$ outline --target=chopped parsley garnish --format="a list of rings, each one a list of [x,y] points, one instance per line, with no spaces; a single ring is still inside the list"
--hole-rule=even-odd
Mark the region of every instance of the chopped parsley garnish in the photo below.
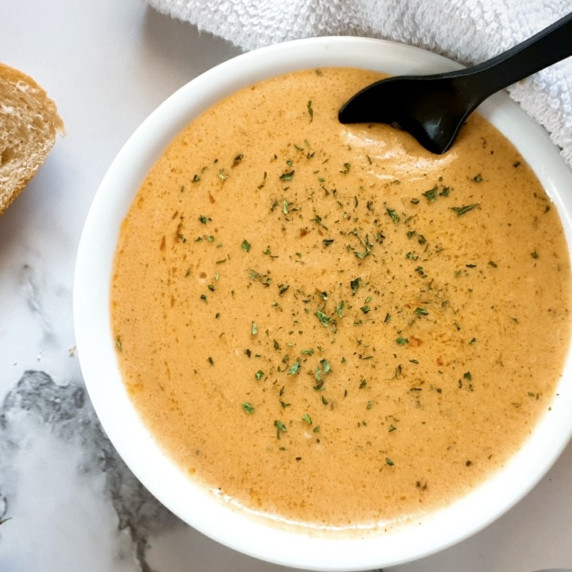
[[[324,326],[328,326],[330,323],[330,317],[326,315],[326,314],[319,310],[315,312],[315,315],[318,319]]]
[[[255,412],[255,407],[251,405],[251,404],[247,402],[243,402],[242,405],[243,410],[248,414],[251,414]]]
[[[313,122],[314,112],[311,100],[308,100],[307,105],[307,111],[308,113],[310,118],[310,122]]]
[[[394,223],[398,223],[400,220],[400,218],[398,214],[394,209],[388,208],[387,207],[386,211]]]
[[[480,206],[477,202],[474,204],[467,205],[460,207],[451,207],[451,210],[455,211],[456,216],[461,216]]]
[[[438,187],[436,186],[422,193],[426,198],[429,202],[434,202],[437,198],[437,193]]]
[[[276,430],[277,438],[280,439],[282,433],[286,433],[287,432],[287,428],[285,424],[281,421],[279,420],[275,420],[274,423],[275,428],[276,426]]]
[[[288,375],[292,375],[299,374],[300,372],[301,367],[301,363],[298,359],[288,370]]]

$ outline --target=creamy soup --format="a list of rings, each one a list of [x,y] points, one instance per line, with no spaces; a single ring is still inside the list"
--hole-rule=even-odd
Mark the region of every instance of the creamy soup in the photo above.
[[[292,73],[243,89],[213,106],[186,127],[153,166],[138,192],[121,229],[112,284],[112,318],[118,359],[131,399],[160,444],[192,478],[247,510],[289,521],[331,527],[396,521],[452,502],[495,472],[520,447],[553,398],[570,338],[570,264],[565,238],[555,207],[515,148],[483,118],[473,114],[449,153],[433,156],[407,134],[385,125],[340,125],[336,111],[355,92],[380,76],[363,70],[330,68]]]

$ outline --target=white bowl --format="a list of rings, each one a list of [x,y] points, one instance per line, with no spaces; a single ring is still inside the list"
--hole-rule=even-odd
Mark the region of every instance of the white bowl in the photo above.
[[[445,548],[475,533],[503,514],[533,488],[553,464],[568,442],[572,433],[572,364],[569,358],[549,414],[543,417],[526,443],[505,467],[473,492],[444,509],[391,530],[374,534],[355,534],[342,538],[282,529],[234,508],[195,483],[165,455],[141,420],[127,393],[119,373],[110,325],[110,280],[115,249],[121,223],[147,171],[170,141],[190,120],[219,99],[243,87],[268,77],[295,70],[323,66],[352,66],[377,70],[391,74],[440,72],[457,69],[458,65],[442,57],[411,47],[374,39],[326,37],[284,43],[241,55],[214,68],[184,86],[157,108],[134,133],[117,156],[102,182],[88,215],[78,251],[74,289],[75,328],[80,362],[91,400],[109,438],[132,471],[156,498],[188,524],[221,543],[254,557],[292,567],[329,571],[362,570],[389,566],[420,558]],[[512,141],[534,170],[558,209],[568,241],[572,246],[572,175],[544,131],[503,93],[487,100],[480,111]]]

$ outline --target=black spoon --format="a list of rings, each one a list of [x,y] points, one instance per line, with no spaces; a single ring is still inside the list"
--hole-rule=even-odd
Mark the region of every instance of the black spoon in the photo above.
[[[490,60],[469,68],[452,72],[422,76],[400,76],[379,81],[365,88],[352,97],[339,111],[339,121],[344,124],[353,123],[385,123],[396,125],[411,134],[428,150],[437,154],[445,153],[452,145],[462,125],[475,108],[492,94],[538,71],[572,55],[572,12],[534,36]]]

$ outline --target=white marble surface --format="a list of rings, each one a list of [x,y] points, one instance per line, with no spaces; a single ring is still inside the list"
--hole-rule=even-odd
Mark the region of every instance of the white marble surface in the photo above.
[[[67,127],[67,136],[60,140],[35,180],[0,220],[0,522],[0,572],[123,572],[236,571],[273,572],[287,569],[254,560],[222,547],[181,523],[146,492],[119,459],[103,433],[86,395],[74,348],[72,317],[72,286],[75,255],[82,225],[99,183],[113,157],[137,125],[169,94],[204,70],[238,53],[237,49],[190,26],[155,13],[140,0],[3,0],[0,4],[0,60],[26,71],[40,82],[56,100]],[[540,568],[572,567],[572,449],[570,445],[555,466],[537,487],[509,513],[472,538],[424,560],[395,567],[392,572],[437,572],[459,570],[469,572],[529,572]]]

